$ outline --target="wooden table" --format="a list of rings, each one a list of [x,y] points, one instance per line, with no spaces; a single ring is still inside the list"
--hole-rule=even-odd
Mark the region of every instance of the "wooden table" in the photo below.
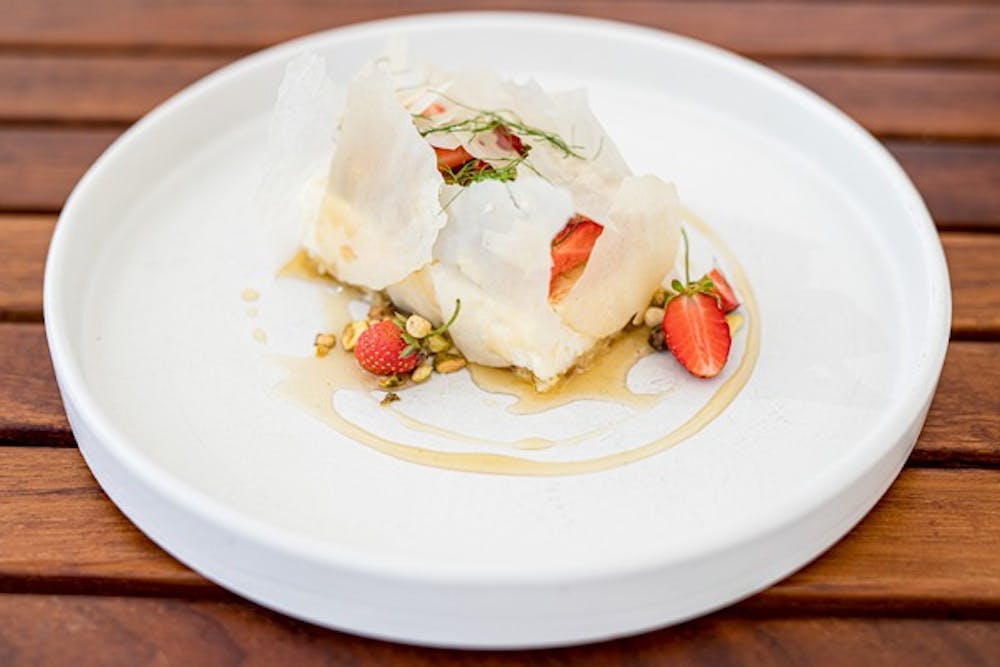
[[[952,342],[932,411],[905,471],[870,516],[826,555],[776,586],[717,614],[666,630],[600,645],[542,652],[477,654],[419,649],[361,639],[290,620],[236,598],[170,558],[135,529],[102,494],[74,446],[50,368],[41,318],[41,290],[45,251],[60,205],[84,170],[120,132],[158,102],[200,76],[248,52],[303,33],[392,14],[467,8],[487,3],[447,1],[324,3],[294,0],[279,8],[268,0],[197,2],[193,0],[105,0],[53,2],[4,0],[0,2],[0,400],[0,664],[236,664],[474,664],[661,664],[672,658],[687,664],[837,664],[851,662],[916,665],[1000,664],[1000,5],[988,2],[703,2],[580,0],[503,0],[492,8],[562,11],[622,19],[687,34],[751,56],[800,81],[836,103],[884,141],[919,186],[938,225],[951,268],[954,302]]]

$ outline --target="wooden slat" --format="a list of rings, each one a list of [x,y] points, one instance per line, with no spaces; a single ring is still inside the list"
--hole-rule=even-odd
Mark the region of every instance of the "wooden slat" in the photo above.
[[[950,346],[935,399],[925,427],[916,445],[912,461],[919,464],[977,465],[1000,466],[1000,394],[995,389],[1000,383],[1000,343],[953,342]],[[16,444],[72,444],[72,439],[52,373],[41,324],[0,324],[0,441]]]
[[[953,293],[953,332],[957,337],[1000,338],[1000,260],[1000,235],[947,232],[941,236],[950,267]],[[41,294],[45,255],[56,218],[50,215],[0,215],[0,253],[7,260],[0,264],[0,319],[28,320],[41,318]]]
[[[73,440],[54,378],[43,329],[40,324],[13,324],[0,322],[0,442],[13,441],[30,444],[71,445]]]
[[[1000,339],[1000,235],[950,233],[943,236],[945,251],[949,267],[953,299],[953,316],[952,327],[953,335],[975,336]],[[997,181],[995,192],[1000,196],[1000,181]]]
[[[102,152],[122,132],[109,129],[0,128],[0,210],[30,210],[57,211],[79,179]]]
[[[779,61],[770,64],[831,100],[876,134],[893,136],[912,135],[945,138],[1000,138],[1000,71],[951,67],[904,66],[877,67],[856,65],[803,63],[790,64]],[[12,92],[0,98],[0,120],[131,122],[186,85],[231,60],[227,57],[147,56],[140,58],[111,55],[30,55],[0,54],[0,89]]]
[[[463,0],[372,0],[362,3],[317,3],[306,0],[291,0],[277,7],[267,0],[204,3],[196,0],[96,0],[86,3],[63,3],[6,2],[0,30],[0,44],[13,46],[139,49],[158,48],[249,50],[314,31],[360,21],[402,14],[446,10],[466,10],[480,7],[565,12],[630,21],[694,36],[738,51],[754,55],[837,56],[880,58],[1000,59],[1000,8],[990,4],[866,3],[764,3],[626,0],[615,4],[591,0],[502,0],[486,3]]]
[[[1000,531],[1000,470],[907,469],[863,524],[817,562],[745,603],[751,608],[773,608],[791,604],[816,609],[917,609],[951,612],[1000,614]],[[99,490],[77,451],[71,449],[0,447],[0,591],[61,592],[148,593],[220,596],[218,588],[174,561],[135,530]]]
[[[1000,390],[1000,343],[951,342],[942,374],[926,423],[910,460],[910,464],[962,465],[966,464],[1000,466]]]
[[[1000,223],[1000,208],[997,204],[997,185],[1000,181],[1000,144],[967,144],[925,143],[892,140],[884,142],[904,168],[921,193],[938,225],[943,228],[966,227],[984,227],[996,228]]]
[[[55,222],[55,216],[21,215],[6,216],[0,215],[0,254],[4,259],[0,267],[0,319],[39,319],[41,312],[43,278],[46,254]]]
[[[57,211],[76,182],[94,160],[121,132],[110,129],[88,129],[0,127],[0,210]],[[914,180],[941,228],[963,227],[1000,228],[1000,210],[995,201],[996,183],[1000,181],[1000,144],[924,143],[891,139],[886,144]]]
[[[996,665],[995,650],[1000,638],[1000,622],[887,618],[747,618],[732,614],[719,614],[641,636],[593,645],[541,651],[465,652],[413,647],[355,637],[284,618],[255,606],[230,602],[188,602],[167,599],[72,596],[4,596],[0,597],[0,656],[9,656],[13,664],[130,667],[137,665],[235,665],[250,664],[343,667],[359,665],[463,666],[514,667],[543,664],[552,667],[587,664],[614,667],[630,665],[760,665],[805,664],[817,666],[855,664],[862,655],[866,664],[939,667],[961,656],[962,664]]]
[[[183,57],[67,56],[0,54],[0,89],[9,92],[0,98],[0,120],[133,122],[157,104],[202,76],[226,64],[232,58],[220,57]]]
[[[993,70],[978,70],[953,67],[897,67],[848,66],[840,64],[794,64],[776,63],[775,68],[828,99],[876,135],[891,136],[911,135],[928,137],[976,139],[1000,137],[1000,72]]]

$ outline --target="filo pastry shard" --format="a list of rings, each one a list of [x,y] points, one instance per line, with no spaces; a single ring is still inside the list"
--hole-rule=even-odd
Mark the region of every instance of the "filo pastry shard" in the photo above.
[[[619,332],[648,305],[649,297],[673,267],[679,239],[680,208],[674,186],[652,175],[634,176],[590,110],[583,91],[546,93],[533,81],[518,83],[486,71],[450,74],[431,69],[410,73],[405,86],[385,61],[368,64],[347,86],[326,183],[312,186],[312,201],[301,208],[307,223],[302,245],[321,269],[344,283],[385,292],[397,307],[440,323],[461,299],[461,314],[449,329],[455,344],[469,361],[490,366],[513,367],[531,375],[539,389],[549,388],[600,343]],[[280,124],[307,115],[294,107],[314,103],[321,90],[323,61],[314,57],[291,65],[281,90],[272,138],[295,135],[295,129],[282,130]]]

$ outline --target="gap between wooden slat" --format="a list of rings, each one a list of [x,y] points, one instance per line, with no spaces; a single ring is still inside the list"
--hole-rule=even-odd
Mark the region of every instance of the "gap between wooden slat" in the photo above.
[[[845,612],[911,609],[929,613],[967,613],[1000,617],[1000,561],[994,557],[1000,546],[1000,470],[906,469],[877,507],[855,530],[814,563],[746,602],[749,608],[771,609],[789,607]],[[0,590],[21,593],[36,591],[108,594],[177,594],[218,597],[220,589],[177,562],[137,531],[103,495],[76,451],[64,448],[0,448],[0,531],[5,545],[0,551]]]
[[[592,0],[413,0],[406,2],[372,0],[362,3],[320,3],[292,0],[278,7],[265,0],[249,0],[238,4],[203,3],[192,0],[97,0],[86,3],[63,3],[54,6],[38,3],[17,3],[8,8],[0,28],[0,44],[19,47],[120,49],[143,52],[152,49],[180,49],[188,52],[255,49],[299,35],[346,24],[407,13],[484,8],[566,12],[629,21],[682,33],[747,54],[762,56],[792,56],[941,59],[1000,61],[1000,7],[978,4],[840,3],[662,2],[627,0],[611,4]]]

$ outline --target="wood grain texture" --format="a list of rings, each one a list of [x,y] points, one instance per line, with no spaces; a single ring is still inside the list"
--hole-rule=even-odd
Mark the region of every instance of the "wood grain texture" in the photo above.
[[[929,465],[961,465],[1000,466],[1000,393],[995,390],[1000,384],[1000,343],[953,342],[949,348],[938,389],[926,425],[915,447],[912,462]],[[70,445],[73,441],[51,369],[42,326],[38,324],[0,324],[0,441],[10,444],[29,445],[33,444]]]
[[[0,128],[0,210],[29,211],[58,211],[74,186],[87,169],[121,132],[120,130],[64,128]]]
[[[37,324],[15,324],[0,322],[0,442],[16,442],[28,444],[66,445],[74,444],[55,380],[42,326]]]
[[[997,204],[997,184],[1000,180],[1000,144],[960,144],[888,140],[885,144],[913,181],[940,229],[965,228],[997,229],[1000,225],[1000,208]]]
[[[135,121],[157,104],[201,77],[227,63],[231,57],[167,57],[151,55],[138,58],[121,56],[79,55],[56,56],[44,55],[0,54],[0,90],[10,91],[0,98],[0,120],[60,122],[94,121],[127,123]]]
[[[369,0],[363,3],[319,3],[306,0],[290,0],[279,5],[265,0],[199,2],[195,0],[95,0],[83,4],[67,0],[43,3],[4,0],[0,6],[5,20],[0,25],[0,44],[20,47],[129,49],[134,50],[167,49],[247,51],[303,34],[351,23],[402,14],[481,8],[561,12],[623,20],[682,33],[747,54],[757,55],[984,60],[1000,60],[1000,8],[992,4],[941,3],[820,3],[780,2],[766,3],[627,0],[611,3],[600,0],[494,0],[488,3],[465,0]]]
[[[0,266],[0,320],[40,319],[41,310],[43,278],[46,254],[55,223],[55,216],[36,216],[22,215],[6,216],[0,215],[0,257],[4,258]]]
[[[940,380],[924,427],[910,460],[910,464],[963,465],[1000,466],[1000,390],[1000,343],[953,342],[950,346]]]
[[[1000,234],[981,234],[946,232],[941,235],[951,274],[953,301],[952,332],[959,338],[1000,338]],[[0,320],[39,320],[41,315],[41,295],[45,257],[55,221],[52,215],[0,215],[0,253],[7,260],[0,264]]]
[[[775,68],[825,97],[873,133],[882,136],[914,136],[961,139],[997,139],[1000,132],[1000,70],[978,70],[936,66],[849,66],[840,64],[786,63],[774,63]]]
[[[0,210],[57,212],[74,185],[99,154],[120,134],[120,130],[40,127],[0,127]],[[974,227],[984,229],[1000,229],[1000,208],[995,202],[996,183],[1000,182],[1000,144],[939,143],[896,140],[887,140],[886,145],[914,180],[938,225],[942,229]]]
[[[901,65],[883,66],[819,63],[789,63],[777,61],[768,64],[831,100],[875,134],[887,136],[914,136],[948,138],[1000,138],[1000,72],[995,70]],[[0,54],[0,89],[12,92],[0,97],[0,120],[59,122],[132,122],[180,89],[231,60],[225,56],[194,57],[190,56],[149,55],[139,58],[115,55]]]
[[[760,609],[793,606],[819,611],[881,610],[896,611],[904,607],[916,611],[1000,615],[1000,518],[1000,470],[907,469],[872,513],[856,529],[817,562],[744,603],[747,608]],[[60,592],[123,594],[180,594],[202,597],[224,596],[221,590],[172,559],[135,530],[99,490],[78,452],[73,449],[0,447],[0,590],[10,592]]]
[[[944,247],[950,271],[953,300],[953,317],[952,326],[953,334],[1000,339],[1000,235],[965,234],[953,233],[948,235]],[[1000,180],[996,186],[1000,194]]]
[[[581,647],[537,651],[479,652],[474,653],[412,647],[355,637],[288,619],[254,606],[225,602],[106,597],[34,595],[24,596],[0,595],[0,662],[6,665],[73,665],[77,667],[138,667],[157,665],[279,665],[343,667],[378,665],[514,667],[532,665],[555,667],[586,664],[607,667],[669,665],[854,665],[861,655],[867,664],[925,666],[952,664],[958,655],[965,664],[992,665],[1000,635],[999,622],[879,618],[772,618],[750,619],[730,614],[719,614],[637,637]]]

